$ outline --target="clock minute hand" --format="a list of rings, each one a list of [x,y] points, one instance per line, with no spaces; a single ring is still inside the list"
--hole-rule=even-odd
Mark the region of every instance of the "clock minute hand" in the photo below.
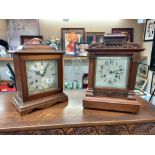
[[[48,63],[45,68],[43,74],[41,76],[43,77],[45,74],[49,65],[49,63]]]
[[[119,71],[123,71],[125,69],[117,69],[119,70],[111,71],[110,70],[110,74],[115,73]]]

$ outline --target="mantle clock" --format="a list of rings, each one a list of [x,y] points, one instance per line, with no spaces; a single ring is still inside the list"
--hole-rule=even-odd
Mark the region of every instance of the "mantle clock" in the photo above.
[[[126,112],[137,113],[140,107],[140,102],[136,101],[134,92],[137,70],[138,65],[140,60],[140,52],[144,50],[137,44],[126,41],[126,38],[122,36],[105,36],[103,43],[97,43],[91,44],[87,50],[88,51],[89,67],[88,82],[88,86],[86,94],[83,100],[83,108],[88,108],[110,110]]]
[[[33,111],[32,110],[45,108],[53,105],[59,102],[63,102],[68,100],[67,96],[63,93],[63,54],[65,53],[57,51],[51,47],[39,44],[40,45],[24,45],[22,49],[14,52],[12,53],[13,55],[15,73],[16,79],[17,95],[13,97],[13,102],[16,109],[23,115]]]

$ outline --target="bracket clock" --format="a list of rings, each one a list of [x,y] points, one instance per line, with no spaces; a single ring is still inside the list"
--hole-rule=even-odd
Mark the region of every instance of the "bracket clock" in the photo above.
[[[15,106],[16,109],[22,114],[26,114],[34,110],[35,109],[40,109],[48,107],[53,105],[59,102],[63,102],[68,100],[67,96],[63,93],[63,54],[65,53],[57,51],[48,46],[43,45],[39,44],[41,45],[27,45],[23,46],[23,49],[16,51],[11,54],[13,54],[14,66],[16,79],[17,95],[13,97],[13,102]]]
[[[112,110],[126,112],[136,113],[139,111],[140,103],[135,99],[135,95],[133,91],[135,87],[136,76],[138,64],[140,60],[140,51],[145,50],[135,43],[127,42],[125,36],[121,35],[108,35],[104,37],[104,43],[97,43],[91,44],[87,50],[88,52],[89,65],[88,84],[88,88],[85,96],[83,100],[83,107],[86,108],[102,109],[107,110]]]

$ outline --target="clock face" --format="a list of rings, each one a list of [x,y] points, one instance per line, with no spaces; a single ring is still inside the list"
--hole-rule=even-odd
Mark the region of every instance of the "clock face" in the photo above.
[[[58,88],[58,81],[57,64],[57,60],[46,60],[44,61],[26,61],[26,71],[27,79],[28,89],[28,93],[29,95],[42,92],[49,91]]]
[[[126,56],[121,57],[117,57],[108,56],[104,57],[97,57],[96,62],[96,74],[95,83],[95,87],[102,88],[100,87],[115,88],[127,88],[128,73],[129,69],[129,65],[130,57],[124,57]]]

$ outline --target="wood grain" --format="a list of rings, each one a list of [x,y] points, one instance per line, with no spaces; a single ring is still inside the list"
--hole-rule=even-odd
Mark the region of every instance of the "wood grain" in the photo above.
[[[137,114],[126,113],[122,112],[118,112],[102,110],[83,109],[82,104],[82,100],[85,94],[85,90],[68,90],[64,92],[67,94],[69,98],[68,102],[57,104],[51,107],[45,109],[39,110],[34,111],[34,112],[24,116],[21,116],[16,110],[13,105],[12,98],[15,94],[0,94],[0,134],[49,134],[85,134],[83,135],[90,134],[111,134],[109,135],[116,134],[155,134],[155,106],[145,101],[138,97],[137,97],[141,104],[139,113]]]

